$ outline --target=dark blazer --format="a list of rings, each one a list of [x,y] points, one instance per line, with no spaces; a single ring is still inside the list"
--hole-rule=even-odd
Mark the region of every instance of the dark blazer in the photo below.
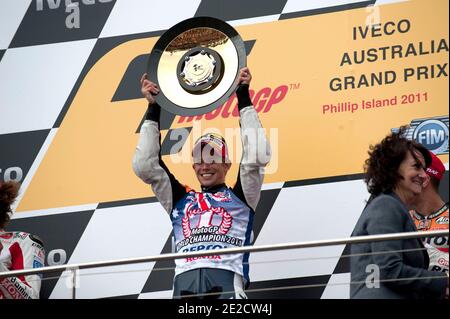
[[[350,299],[410,299],[433,298],[444,298],[448,278],[433,278],[442,277],[443,273],[428,271],[429,259],[426,249],[409,252],[402,252],[403,250],[424,248],[422,241],[418,239],[408,239],[406,240],[397,240],[374,242],[351,245],[351,255],[358,254],[365,254],[361,256],[350,257],[351,281],[360,283],[350,284]],[[417,231],[405,205],[401,201],[395,193],[381,194],[367,204],[356,225],[352,236],[358,236],[382,234]],[[369,288],[366,284],[366,279],[376,273],[371,268],[365,269],[369,265],[378,265],[380,280],[393,280],[379,283],[379,288]],[[389,253],[373,254],[384,251],[397,251]],[[412,278],[398,281],[402,278]]]

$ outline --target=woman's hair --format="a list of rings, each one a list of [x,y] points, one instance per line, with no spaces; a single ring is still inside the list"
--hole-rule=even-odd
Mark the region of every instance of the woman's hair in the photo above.
[[[365,170],[365,181],[372,199],[382,193],[388,192],[393,190],[399,181],[404,178],[398,172],[399,167],[409,151],[418,162],[415,152],[419,151],[424,156],[426,167],[431,163],[431,158],[427,149],[413,140],[405,138],[405,131],[409,128],[403,125],[398,132],[392,133],[384,138],[381,142],[375,145],[371,145],[368,152],[369,157],[365,162],[364,170]]]
[[[12,215],[11,206],[15,200],[18,195],[19,187],[20,189],[20,184],[12,181],[8,182],[0,182],[0,228],[3,228],[9,222],[10,218],[10,212]]]

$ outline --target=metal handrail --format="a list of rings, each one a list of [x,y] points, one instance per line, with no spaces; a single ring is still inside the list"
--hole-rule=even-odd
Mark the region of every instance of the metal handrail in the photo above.
[[[4,272],[0,272],[0,278],[22,276],[55,272],[62,271],[72,271],[90,268],[95,268],[130,264],[187,258],[206,256],[252,252],[262,252],[274,250],[280,250],[317,247],[330,246],[346,244],[353,244],[371,242],[429,237],[442,236],[449,236],[448,230],[436,230],[438,231],[418,232],[412,232],[362,236],[358,236],[349,238],[328,240],[320,240],[303,242],[289,243],[255,246],[248,246],[236,248],[229,248],[205,251],[184,253],[172,253],[153,256],[113,260],[98,262],[94,262],[53,266],[45,267],[34,269],[19,270]]]

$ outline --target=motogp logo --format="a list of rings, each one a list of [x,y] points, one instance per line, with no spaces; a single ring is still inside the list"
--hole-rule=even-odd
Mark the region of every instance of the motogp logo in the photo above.
[[[189,207],[185,215],[182,220],[183,235],[186,239],[192,235],[203,234],[216,234],[223,235],[227,234],[232,225],[233,219],[231,215],[222,207],[211,207],[205,211],[200,209]],[[197,222],[197,224],[193,227],[191,226]]]

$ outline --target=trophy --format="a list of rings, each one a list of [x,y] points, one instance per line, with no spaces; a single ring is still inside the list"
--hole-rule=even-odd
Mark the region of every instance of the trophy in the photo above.
[[[147,69],[149,80],[158,85],[160,92],[156,97],[156,101],[161,107],[174,114],[184,116],[191,116],[203,114],[211,111],[224,103],[236,89],[239,70],[246,65],[246,53],[243,40],[234,28],[222,20],[209,17],[197,17],[182,21],[165,32],[156,43],[150,54]]]

